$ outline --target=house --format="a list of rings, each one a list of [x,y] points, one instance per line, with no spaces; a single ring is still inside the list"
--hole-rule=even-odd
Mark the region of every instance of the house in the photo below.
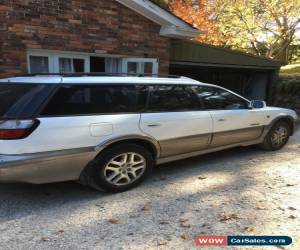
[[[148,0],[46,0],[17,0],[13,1],[5,0],[0,2],[0,78],[17,74],[32,73],[85,72],[115,72],[163,74],[171,73],[189,76],[200,80],[219,84],[252,98],[267,99],[270,95],[271,84],[275,81],[279,64],[268,60],[243,54],[196,43],[190,41],[201,32],[169,12]],[[249,77],[245,77],[248,73]]]
[[[0,4],[1,44],[0,77],[24,73],[82,72],[117,72],[165,74],[169,73],[169,55],[171,38],[178,38],[189,39],[194,37],[200,32],[148,0],[77,0],[73,1],[49,0],[18,0],[16,1],[5,1]]]

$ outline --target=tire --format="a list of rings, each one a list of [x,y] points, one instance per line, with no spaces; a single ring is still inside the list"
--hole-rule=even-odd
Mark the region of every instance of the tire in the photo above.
[[[85,183],[93,188],[110,192],[120,192],[125,191],[137,186],[147,178],[152,171],[154,163],[153,156],[148,150],[141,146],[134,144],[129,144],[121,144],[107,149],[94,159],[88,167],[85,173]]]
[[[284,121],[278,121],[271,129],[266,136],[263,143],[259,145],[259,147],[265,150],[272,151],[280,150],[282,148],[286,145],[288,141],[291,134],[291,129],[288,123]],[[281,137],[281,139],[276,140],[276,138],[278,138]]]

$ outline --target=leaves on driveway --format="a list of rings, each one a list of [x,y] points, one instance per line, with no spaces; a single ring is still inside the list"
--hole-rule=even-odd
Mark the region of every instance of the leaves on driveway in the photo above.
[[[152,208],[151,203],[147,203],[142,209],[142,211],[147,211],[145,212],[150,211],[152,210]]]
[[[166,225],[170,223],[167,221],[160,221],[159,224],[162,225]]]
[[[162,240],[158,242],[158,246],[163,246],[167,245],[168,242],[166,240]]]
[[[190,224],[188,219],[184,218],[182,218],[178,221],[180,222],[180,226],[186,228],[192,227],[191,226],[191,224]]]
[[[111,218],[110,220],[109,218],[109,222],[112,224],[122,224],[122,223],[119,219],[115,218]]]
[[[298,185],[296,184],[286,184],[287,187],[292,187]]]
[[[223,222],[231,220],[236,220],[241,219],[235,214],[229,214],[225,215],[227,214],[222,214],[221,217],[222,218],[218,221]]]
[[[49,239],[51,238],[46,237],[42,237],[41,240],[42,241],[46,242],[51,240]]]
[[[246,226],[243,230],[247,232],[251,232],[255,231],[255,228],[247,227]]]
[[[140,217],[140,214],[132,214],[128,216],[130,217],[128,218],[133,218],[131,219],[136,218]]]
[[[258,206],[254,209],[259,210],[269,210],[267,208],[259,206]]]
[[[183,240],[187,240],[189,237],[188,233],[185,232],[180,235],[180,236]]]

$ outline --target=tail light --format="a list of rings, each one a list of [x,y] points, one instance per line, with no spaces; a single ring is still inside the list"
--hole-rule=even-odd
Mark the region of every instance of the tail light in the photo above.
[[[19,120],[15,119],[17,120],[0,120],[0,140],[14,140],[26,138],[28,136],[36,129],[39,124],[39,120],[26,119],[22,120],[24,119]]]

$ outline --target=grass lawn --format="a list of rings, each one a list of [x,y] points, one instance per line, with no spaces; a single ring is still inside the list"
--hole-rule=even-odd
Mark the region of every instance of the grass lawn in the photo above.
[[[288,65],[281,68],[280,72],[280,76],[285,77],[291,77],[300,78],[300,64],[290,64],[292,65]]]

